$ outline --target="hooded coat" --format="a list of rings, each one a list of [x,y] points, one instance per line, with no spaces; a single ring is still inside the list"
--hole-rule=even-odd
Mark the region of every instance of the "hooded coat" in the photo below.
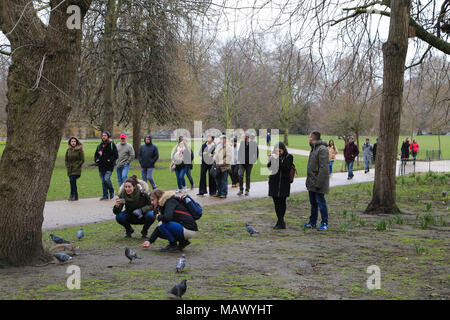
[[[325,194],[329,193],[329,153],[326,141],[320,140],[311,146],[312,148],[309,156],[307,170],[306,188],[310,191]]]
[[[271,157],[267,165],[272,172],[272,173],[269,177],[269,196],[274,197],[290,197],[290,185],[291,187],[290,178],[290,172],[293,162],[293,156],[285,151],[282,156],[277,159],[279,159],[278,164],[276,164],[277,160]]]
[[[172,221],[180,223],[184,228],[193,231],[198,231],[198,227],[196,222],[194,218],[188,212],[188,211],[174,192],[167,191],[166,190],[159,201],[159,211],[162,215],[161,222],[168,222]]]
[[[68,176],[76,175],[81,176],[82,166],[85,160],[83,148],[83,144],[75,137],[71,137],[68,142],[69,147],[68,148],[65,155],[65,164],[67,171]],[[70,140],[75,139],[77,143],[75,147],[70,146]]]
[[[150,135],[146,135],[144,139],[144,143],[146,141],[146,137],[150,139],[150,143],[146,143],[140,147],[139,156],[139,162],[142,168],[154,168],[156,163],[159,158],[159,152],[157,147],[152,142],[152,138]]]

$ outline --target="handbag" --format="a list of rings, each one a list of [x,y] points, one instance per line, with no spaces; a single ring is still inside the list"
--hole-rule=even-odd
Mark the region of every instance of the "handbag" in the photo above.
[[[215,162],[214,162],[210,170],[210,173],[213,178],[216,179],[219,175],[221,171],[220,169]]]
[[[173,172],[175,171],[176,166],[174,162],[172,160],[170,167],[170,171]]]

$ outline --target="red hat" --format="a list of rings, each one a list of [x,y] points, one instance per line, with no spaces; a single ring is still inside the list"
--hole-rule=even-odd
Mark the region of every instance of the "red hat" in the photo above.
[[[120,139],[125,138],[127,138],[127,135],[125,134],[121,134],[120,137]]]

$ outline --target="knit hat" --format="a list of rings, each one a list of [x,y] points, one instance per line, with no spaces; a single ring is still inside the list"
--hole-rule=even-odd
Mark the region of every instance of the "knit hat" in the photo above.
[[[105,131],[102,132],[108,136],[109,139],[111,136],[110,132],[105,130]]]

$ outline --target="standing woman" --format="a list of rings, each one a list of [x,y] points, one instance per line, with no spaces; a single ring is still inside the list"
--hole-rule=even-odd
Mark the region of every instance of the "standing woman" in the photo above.
[[[410,141],[408,137],[407,136],[404,141],[401,148],[401,158],[403,161],[407,161],[408,158],[409,160],[409,155]]]
[[[274,204],[277,217],[277,222],[273,229],[286,229],[284,218],[286,210],[286,199],[290,194],[290,171],[293,164],[293,156],[289,154],[284,143],[280,142],[274,147],[273,153],[269,156],[268,167],[273,173],[269,176],[269,194],[273,199]]]
[[[84,156],[83,145],[76,137],[71,137],[68,141],[69,146],[66,152],[65,159],[65,163],[70,182],[71,194],[67,201],[74,201],[78,200],[78,196],[76,180],[81,176],[82,166],[85,160]]]
[[[329,170],[330,176],[332,173],[332,169],[335,158],[338,153],[338,149],[335,147],[334,140],[329,140],[328,148],[329,154]]]
[[[184,139],[181,135],[178,140],[179,142],[177,146],[172,155],[172,160],[175,165],[175,170],[177,181],[177,193],[187,192],[186,184],[185,179],[185,175],[188,167],[191,163],[191,156],[192,158],[191,150],[188,148]]]

